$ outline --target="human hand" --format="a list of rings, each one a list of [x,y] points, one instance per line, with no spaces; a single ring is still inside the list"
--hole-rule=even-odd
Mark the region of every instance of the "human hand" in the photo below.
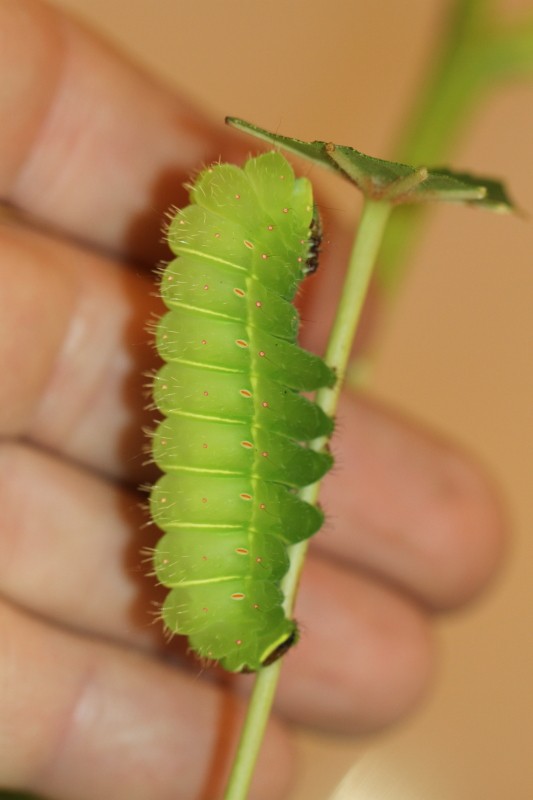
[[[211,672],[199,679],[200,666],[166,647],[159,627],[151,624],[154,598],[139,551],[151,543],[135,488],[152,477],[142,465],[142,425],[150,426],[152,416],[143,411],[142,373],[154,367],[155,355],[144,334],[146,319],[160,311],[149,270],[165,251],[159,247],[161,220],[167,207],[187,202],[181,185],[198,166],[217,158],[242,159],[241,140],[213,126],[180,97],[161,87],[57,12],[33,0],[0,0],[1,62],[3,76],[0,181],[3,199],[20,213],[6,214],[0,227],[2,400],[0,404],[0,591],[0,686],[0,785],[24,788],[58,798],[215,798],[243,715],[239,692],[250,680]],[[485,480],[459,453],[371,402],[344,394],[334,448],[338,466],[325,482],[323,503],[330,520],[316,538],[303,579],[297,611],[303,638],[285,659],[275,718],[270,726],[255,785],[257,798],[280,797],[291,772],[291,753],[283,718],[343,732],[367,731],[390,722],[411,708],[426,687],[432,671],[431,624],[434,613],[462,604],[483,586],[498,562],[502,539],[499,511]],[[322,301],[338,265],[323,264],[312,284]],[[324,333],[310,329],[307,336],[319,340]]]

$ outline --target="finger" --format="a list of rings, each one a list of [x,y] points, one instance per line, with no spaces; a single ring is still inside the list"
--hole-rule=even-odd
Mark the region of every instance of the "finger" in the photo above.
[[[433,676],[434,650],[429,619],[420,606],[401,593],[383,583],[356,571],[311,556],[306,562],[296,607],[296,617],[300,630],[300,640],[287,656],[284,662],[277,706],[289,719],[338,732],[351,733],[367,733],[397,720],[414,707],[424,697]]]
[[[314,540],[315,546],[328,555],[373,574],[415,596],[434,609],[456,605],[479,591],[496,570],[504,545],[501,513],[486,482],[460,455],[369,403],[346,398],[343,402],[341,416],[347,422],[335,441],[337,464],[333,476],[326,481],[324,503],[328,517],[325,527]],[[114,487],[106,488],[114,499],[98,500],[93,496],[100,484],[77,472],[73,478],[53,461],[41,463],[35,453],[29,463],[22,450],[6,448],[1,462],[3,498],[1,507],[7,516],[5,529],[17,530],[11,521],[25,509],[30,528],[38,524],[33,536],[36,542],[40,541],[42,516],[49,504],[51,512],[48,528],[64,522],[66,537],[85,519],[88,531],[121,530],[116,542],[127,536],[125,525],[138,531],[137,503],[129,493],[117,501]],[[99,564],[104,557],[104,542],[98,548],[94,533],[81,538],[93,548]],[[32,576],[26,585],[19,583],[23,594],[40,583]],[[64,514],[57,520],[57,508],[72,507],[71,518]],[[78,569],[92,564],[90,553],[85,553]],[[103,518],[94,518],[95,509],[103,509]],[[107,509],[114,504],[116,514],[110,515]],[[19,569],[11,568],[10,575],[19,575]],[[87,581],[95,580],[97,576],[89,575]],[[112,606],[120,608],[115,597]]]
[[[33,0],[1,0],[0,5],[0,29],[9,47],[0,48],[0,69],[4,79],[0,102],[2,163],[0,167],[0,195],[53,226],[99,246],[153,262],[157,258],[162,216],[171,204],[183,205],[185,196],[182,184],[198,166],[230,154],[238,138],[211,124],[194,106],[129,63],[120,54],[58,11]]]
[[[154,414],[144,410],[146,373],[152,367],[155,352],[144,329],[147,321],[159,306],[152,294],[152,283],[147,277],[129,270],[107,258],[12,224],[0,225],[0,275],[3,297],[0,319],[0,362],[7,365],[0,387],[0,434],[4,436],[24,436],[105,473],[138,481],[142,474],[142,450],[146,440],[143,428],[152,427]]]
[[[481,469],[449,444],[419,429],[368,400],[356,399],[346,392],[340,406],[334,448],[336,467],[325,481],[323,499],[328,521],[317,543],[321,549],[349,564],[357,565],[415,595],[423,602],[437,609],[454,607],[473,597],[494,575],[500,563],[506,540],[504,517],[494,488]]]
[[[0,592],[18,604],[63,625],[145,648],[161,649],[164,644],[161,625],[154,624],[157,608],[154,581],[146,577],[152,568],[142,554],[143,549],[149,549],[157,533],[145,528],[146,518],[137,495],[116,484],[112,484],[74,465],[28,446],[4,443],[0,451]]]
[[[149,403],[146,374],[153,370],[157,357],[150,337],[145,331],[147,322],[162,313],[162,302],[155,296],[152,281],[142,272],[136,272],[103,255],[5,220],[0,226],[0,277],[3,295],[0,319],[0,362],[9,366],[0,385],[0,436],[23,436],[109,475],[128,478],[135,483],[146,479],[143,450],[148,441],[144,431],[153,427],[155,413],[142,407]]]
[[[243,713],[242,705],[230,692],[184,674],[133,651],[86,639],[49,626],[7,606],[0,606],[0,639],[3,643],[0,674],[2,714],[0,720],[0,773],[2,784],[37,792],[62,800],[92,800],[96,797],[111,797],[115,800],[152,797],[187,800],[220,797]],[[280,725],[271,720],[259,763],[252,796],[258,800],[282,797],[286,791],[290,768],[290,747]]]
[[[250,149],[246,138],[211,122],[188,101],[126,61],[122,55],[53,8],[31,0],[1,0],[0,5],[0,27],[11,47],[0,49],[0,66],[6,79],[0,101],[0,113],[5,123],[0,130],[0,197],[78,239],[151,264],[170,255],[161,242],[162,219],[170,206],[186,206],[188,199],[183,185],[200,166],[218,159],[239,161]],[[317,280],[306,282],[303,339],[311,349],[322,351],[324,336],[333,315],[339,287],[338,277],[346,259],[349,237],[344,233],[325,250],[325,263]]]
[[[13,600],[64,625],[128,643],[157,653],[163,650],[161,625],[153,625],[154,604],[153,583],[144,576],[150,565],[139,565],[141,537],[131,539],[130,528],[138,529],[140,512],[131,495],[75,468],[25,447],[10,445],[0,451],[0,527],[7,532],[0,549],[0,590]],[[427,618],[415,603],[388,587],[355,571],[350,573],[340,566],[311,559],[306,569],[296,615],[301,627],[301,639],[284,666],[286,689],[282,692],[279,710],[297,721],[347,731],[372,729],[398,717],[415,703],[427,684],[431,671],[432,657]],[[144,531],[144,544],[152,544],[152,538]],[[42,558],[43,552],[56,554],[56,558]],[[182,636],[172,642],[185,647]]]

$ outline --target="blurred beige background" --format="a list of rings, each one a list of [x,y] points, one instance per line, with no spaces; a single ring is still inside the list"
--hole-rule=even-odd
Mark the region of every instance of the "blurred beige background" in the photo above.
[[[441,207],[432,214],[399,300],[381,335],[371,390],[463,443],[484,460],[505,491],[515,542],[504,573],[488,595],[468,611],[440,624],[442,666],[433,692],[418,713],[392,731],[367,741],[329,738],[298,732],[302,770],[291,800],[526,800],[533,798],[533,539],[533,458],[533,228],[530,219],[492,216],[454,207]],[[374,156],[387,157],[429,55],[448,0],[188,0],[55,0],[106,33],[167,80],[184,88],[217,118],[232,114],[301,138],[321,138],[351,145]],[[479,110],[455,151],[454,166],[505,177],[520,207],[533,214],[533,81],[496,91]],[[355,194],[336,185],[332,203],[344,221],[351,218]],[[506,18],[532,9],[531,0],[496,0]]]

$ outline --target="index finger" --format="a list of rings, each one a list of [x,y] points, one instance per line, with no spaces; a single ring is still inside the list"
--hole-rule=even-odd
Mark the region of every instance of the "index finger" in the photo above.
[[[194,169],[221,156],[230,157],[235,136],[211,123],[198,109],[170,89],[157,83],[117,52],[54,9],[31,0],[0,0],[0,32],[5,45],[0,47],[0,69],[4,78],[0,101],[0,153],[0,195],[6,201],[40,219],[48,225],[95,246],[149,262],[157,259],[162,215],[170,205],[185,203],[183,184]]]

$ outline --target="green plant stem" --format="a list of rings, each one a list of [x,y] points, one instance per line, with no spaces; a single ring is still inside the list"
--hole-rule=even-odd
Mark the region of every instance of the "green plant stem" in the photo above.
[[[379,250],[392,206],[388,202],[366,199],[364,205],[339,304],[329,339],[324,360],[336,371],[338,378],[333,388],[321,388],[317,393],[316,403],[330,416],[335,415],[349,360],[355,335]],[[281,586],[285,596],[285,612],[292,615],[300,576],[309,543],[305,541],[292,547],[289,570]],[[313,505],[317,503],[320,481],[301,489],[300,494],[301,498]],[[327,439],[323,437],[313,441],[310,448],[321,451],[327,443]]]
[[[316,402],[328,414],[334,416],[350,355],[353,341],[385,228],[392,207],[390,203],[366,199],[364,205],[337,313],[328,344],[325,357],[325,362],[336,371],[338,378],[334,387],[317,391]],[[281,667],[281,659],[258,673],[229,782],[224,796],[225,800],[245,800],[249,787],[274,698]],[[282,585],[285,598],[284,608],[288,616],[292,615],[302,568],[307,550],[308,542],[303,542],[291,548],[290,567]],[[300,497],[314,505],[318,499],[319,481],[300,491]],[[312,449],[321,450],[328,444],[324,436],[311,442]]]
[[[533,72],[533,18],[530,14],[514,25],[502,22],[495,10],[493,0],[456,0],[450,6],[439,55],[429,72],[425,88],[421,93],[400,141],[394,151],[394,158],[401,162],[414,165],[436,166],[445,164],[459,136],[483,99],[506,79],[530,76]],[[387,231],[380,254],[380,265],[376,275],[377,282],[389,298],[394,295],[401,281],[405,260],[427,211],[426,207],[406,205],[399,209]]]
[[[250,785],[277,687],[282,661],[279,660],[269,666],[262,669],[257,675],[241,733],[240,740],[229,781],[224,796],[224,800],[245,800]]]

